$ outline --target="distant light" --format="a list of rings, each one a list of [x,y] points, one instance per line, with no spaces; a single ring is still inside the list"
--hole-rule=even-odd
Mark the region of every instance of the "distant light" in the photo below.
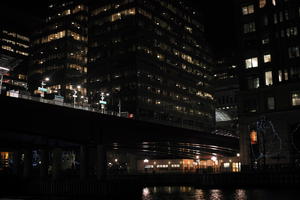
[[[150,161],[148,159],[144,159],[144,163],[148,163]]]
[[[212,156],[211,159],[212,161],[216,162],[217,161],[217,157],[216,156]]]
[[[47,77],[46,76],[45,81],[50,81],[50,79],[51,78]]]
[[[118,162],[118,159],[113,160],[116,162]]]
[[[196,159],[199,159],[199,156],[197,154]]]
[[[79,85],[76,87],[79,89],[82,87]]]
[[[237,153],[237,157],[240,157],[240,153]]]

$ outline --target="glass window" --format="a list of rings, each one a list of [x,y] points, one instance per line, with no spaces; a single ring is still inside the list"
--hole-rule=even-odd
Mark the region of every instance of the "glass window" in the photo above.
[[[249,89],[253,89],[258,88],[260,84],[259,83],[259,78],[257,77],[253,78],[248,78],[248,87]]]
[[[250,133],[250,138],[251,144],[257,144],[257,132],[254,130],[253,129]]]
[[[245,60],[245,64],[247,69],[249,68],[253,68],[258,67],[258,58],[256,57],[252,57],[254,58],[250,58]]]
[[[274,110],[275,108],[275,98],[273,97],[268,97],[267,100],[267,109],[270,110]]]
[[[278,81],[281,82],[283,81],[283,75],[282,70],[279,70],[278,73]]]
[[[264,63],[272,62],[271,61],[271,54],[265,54],[264,57]]]
[[[265,73],[265,82],[266,86],[273,85],[272,72],[273,71],[268,71],[266,72]]]
[[[253,22],[245,24],[244,25],[244,33],[246,33],[255,32],[256,30],[255,23]]]
[[[259,0],[259,7],[262,8],[266,5],[266,0]]]
[[[289,47],[288,50],[289,58],[292,58],[299,57],[300,55],[299,47],[297,46],[293,47]]]
[[[295,106],[299,106],[300,104],[300,91],[296,91],[292,93],[292,105]]]
[[[242,7],[242,11],[243,15],[246,15],[254,13],[254,5],[247,5],[249,6],[244,6]]]

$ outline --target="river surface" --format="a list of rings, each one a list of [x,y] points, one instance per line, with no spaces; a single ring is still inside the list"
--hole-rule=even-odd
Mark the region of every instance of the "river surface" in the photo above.
[[[179,187],[175,187],[151,187],[143,188],[139,194],[133,194],[133,197],[120,194],[120,196],[116,198],[86,197],[80,197],[76,196],[72,197],[62,197],[64,196],[56,197],[3,197],[0,196],[0,200],[128,200],[126,199],[133,200],[295,200],[300,199],[300,190],[292,189],[227,189],[205,189],[183,186]]]
[[[150,187],[148,188],[144,188],[142,195],[142,200],[293,200],[300,199],[299,191],[295,190],[288,190],[284,189],[280,190],[276,189],[272,190],[260,189],[231,189],[233,190],[227,189],[201,189],[190,187]]]

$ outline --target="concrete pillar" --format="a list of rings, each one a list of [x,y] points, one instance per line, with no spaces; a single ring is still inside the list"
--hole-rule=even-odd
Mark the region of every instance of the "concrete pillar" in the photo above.
[[[80,148],[80,179],[85,180],[83,179],[87,179],[88,175],[88,169],[87,171],[88,165],[88,149],[86,145],[81,145]]]
[[[58,180],[60,177],[62,166],[62,149],[60,148],[55,148],[53,151],[52,168],[52,176],[53,180]]]
[[[21,160],[21,152],[19,151],[14,151],[13,154],[13,158],[12,156],[13,161],[12,162],[12,171],[15,176],[19,176],[21,173],[21,168],[20,170],[21,166],[20,164]]]
[[[106,150],[104,145],[102,144],[98,144],[96,148],[96,158],[97,156],[96,163],[96,172],[97,178],[98,180],[102,180],[106,178],[107,164]]]
[[[31,176],[32,168],[32,149],[25,149],[24,152],[24,163],[23,174],[24,178],[29,178]]]
[[[127,164],[128,168],[128,173],[136,173],[137,171],[137,158],[134,154],[130,153],[127,154],[128,162],[128,166]]]
[[[43,179],[47,178],[48,174],[49,160],[49,153],[48,149],[41,149],[40,152],[40,162],[41,160],[40,169],[40,177]]]

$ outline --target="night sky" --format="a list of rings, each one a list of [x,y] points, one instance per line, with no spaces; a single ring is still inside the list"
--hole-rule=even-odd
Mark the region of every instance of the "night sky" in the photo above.
[[[227,51],[233,49],[235,46],[235,40],[234,23],[233,0],[190,0],[190,2],[196,9],[204,11],[205,20],[206,36],[213,50],[217,54],[222,54],[223,51]],[[23,25],[28,23],[28,28],[32,27],[40,17],[45,16],[49,0],[42,0],[38,1],[34,0],[23,1],[17,0],[0,0],[0,16],[2,21],[7,20],[10,18],[18,18],[19,23]]]

